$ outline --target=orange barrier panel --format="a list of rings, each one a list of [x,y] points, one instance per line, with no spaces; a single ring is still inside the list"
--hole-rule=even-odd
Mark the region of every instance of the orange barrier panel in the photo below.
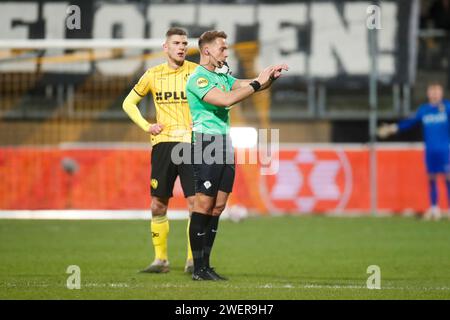
[[[261,183],[263,187],[265,196],[268,200],[269,210],[283,212],[318,212],[352,210],[364,211],[368,209],[369,199],[369,186],[368,155],[367,151],[321,150],[316,150],[305,148],[296,148],[291,150],[283,149],[280,153],[280,169],[276,175],[268,176],[261,176]]]
[[[0,209],[147,209],[150,205],[150,152],[146,150],[136,150],[108,149],[104,150],[82,149],[65,150],[46,148],[0,148]],[[229,204],[239,204],[262,214],[274,213],[323,212],[368,212],[370,207],[369,152],[364,148],[314,148],[298,146],[280,149],[278,173],[271,175],[261,175],[260,166],[255,164],[238,164],[234,190]],[[378,171],[378,209],[399,212],[406,210],[423,211],[428,207],[428,189],[422,149],[381,149],[377,151]],[[170,205],[174,209],[186,209],[186,204],[178,179]],[[75,163],[77,168],[72,175],[63,169],[63,161]],[[447,206],[444,185],[441,180],[439,187],[442,208]]]

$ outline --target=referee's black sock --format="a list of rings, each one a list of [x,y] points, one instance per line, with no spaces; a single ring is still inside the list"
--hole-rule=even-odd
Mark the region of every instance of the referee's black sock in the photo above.
[[[196,212],[193,212],[191,218],[189,232],[190,241],[191,247],[194,263],[194,272],[198,272],[203,266],[203,254],[204,240],[206,232],[205,229],[208,224],[211,217],[212,216]]]
[[[220,216],[212,216],[205,230],[206,231],[203,256],[204,258],[204,264],[206,267],[210,267],[210,258],[211,252],[216,235],[218,227],[219,219]]]

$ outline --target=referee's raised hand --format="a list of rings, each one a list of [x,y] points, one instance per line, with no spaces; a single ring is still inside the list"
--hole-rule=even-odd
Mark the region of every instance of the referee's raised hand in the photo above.
[[[274,68],[274,72],[272,76],[272,79],[275,80],[279,78],[281,76],[282,70],[288,71],[289,68],[287,64],[281,64],[279,65],[275,65]]]
[[[261,85],[263,87],[268,84],[268,83],[271,79],[271,78],[275,71],[275,68],[272,66],[265,68],[259,75],[257,79],[257,80]]]
[[[286,64],[278,64],[280,65],[276,65],[270,66],[264,69],[259,76],[257,80],[261,83],[261,90],[263,90],[269,87],[273,82],[274,81],[280,77],[283,70],[287,71],[288,69],[288,65]],[[267,81],[263,82],[261,81],[265,80],[266,73],[269,73],[269,77]],[[263,78],[259,79],[261,78],[259,77],[265,77]]]

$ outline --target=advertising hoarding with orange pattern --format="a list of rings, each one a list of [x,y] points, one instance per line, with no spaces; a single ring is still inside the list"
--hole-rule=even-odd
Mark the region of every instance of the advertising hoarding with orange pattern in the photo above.
[[[70,149],[48,148],[0,148],[0,209],[147,209],[150,205],[150,151],[143,149]],[[290,214],[311,212],[318,213],[330,212],[357,213],[370,213],[369,151],[366,146],[332,145],[315,146],[301,145],[280,147],[278,170],[274,175],[262,175],[261,166],[257,164],[237,164],[236,177],[230,204],[238,204],[262,215],[277,213]],[[400,213],[406,211],[424,211],[428,206],[428,189],[422,147],[404,145],[377,149],[377,189],[379,210]],[[172,209],[185,209],[186,205],[178,179],[170,205]],[[63,164],[69,162],[74,165],[72,174],[66,171]],[[444,183],[439,181],[440,195],[445,195]],[[441,207],[447,207],[446,197],[440,196]]]

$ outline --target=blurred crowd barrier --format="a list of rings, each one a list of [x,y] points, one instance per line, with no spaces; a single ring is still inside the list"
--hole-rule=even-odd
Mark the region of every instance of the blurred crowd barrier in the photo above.
[[[80,29],[68,29],[66,23],[68,2],[63,1],[0,2],[0,118],[0,122],[31,120],[43,125],[29,133],[45,143],[59,133],[54,124],[64,126],[64,122],[84,121],[98,124],[128,120],[122,109],[122,101],[146,69],[164,61],[161,45],[165,33],[170,26],[176,25],[187,29],[190,37],[196,38],[212,27],[226,31],[231,45],[229,60],[233,76],[240,78],[254,78],[265,66],[282,62],[290,65],[290,70],[271,88],[240,104],[235,116],[239,122],[268,127],[272,121],[285,121],[319,119],[343,119],[366,120],[369,107],[369,76],[372,72],[369,46],[368,11],[371,1],[334,0],[324,1],[281,1],[268,3],[215,1],[211,3],[162,4],[143,1],[96,0],[79,3],[82,16]],[[416,75],[418,0],[384,0],[380,5],[379,17],[383,27],[377,32],[378,96],[380,115],[387,118],[394,118],[410,111],[410,87],[415,81]],[[133,42],[137,39],[160,40],[156,46],[132,47],[128,44],[105,49],[104,41],[124,40]],[[140,105],[141,111],[151,119],[155,116],[151,98],[145,98]],[[17,143],[13,136],[2,135],[0,145]],[[83,45],[75,48],[66,41],[83,39]],[[45,44],[33,48],[31,41],[46,40]],[[198,54],[189,54],[189,60],[198,62]],[[197,44],[193,40],[190,46],[195,51]],[[76,137],[83,141],[83,132]]]

